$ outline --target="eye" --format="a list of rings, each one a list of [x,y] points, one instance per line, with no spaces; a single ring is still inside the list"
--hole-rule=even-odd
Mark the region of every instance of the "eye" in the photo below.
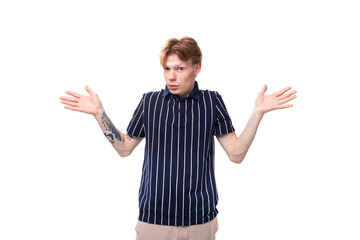
[[[168,67],[164,67],[164,70],[167,71],[170,69]]]
[[[183,71],[185,69],[183,67],[179,67],[178,69],[179,71]]]

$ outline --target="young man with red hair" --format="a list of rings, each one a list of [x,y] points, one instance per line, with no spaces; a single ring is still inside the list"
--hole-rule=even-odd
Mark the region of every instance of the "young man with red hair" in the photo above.
[[[160,54],[160,63],[164,70],[164,76],[166,83],[165,89],[155,92],[149,92],[144,94],[136,109],[125,133],[119,132],[106,114],[98,95],[86,86],[89,96],[67,91],[72,97],[59,97],[67,109],[88,113],[93,115],[107,138],[122,157],[129,156],[136,146],[145,138],[146,142],[143,169],[139,195],[139,220],[136,226],[137,240],[163,240],[182,239],[205,240],[214,239],[218,228],[217,216],[218,212],[217,208],[218,198],[214,173],[214,135],[227,154],[230,160],[237,164],[242,162],[254,138],[260,122],[265,113],[277,109],[292,107],[288,102],[296,98],[295,91],[289,91],[291,87],[285,88],[275,93],[265,96],[266,84],[258,94],[249,120],[242,133],[237,136],[224,102],[220,94],[216,91],[200,90],[196,78],[201,69],[202,53],[195,40],[189,37],[178,39],[172,38],[167,41]]]

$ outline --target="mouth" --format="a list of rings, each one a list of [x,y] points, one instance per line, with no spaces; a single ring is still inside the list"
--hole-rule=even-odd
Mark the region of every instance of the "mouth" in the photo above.
[[[174,90],[178,88],[178,85],[169,85],[169,87],[168,85],[169,89]]]

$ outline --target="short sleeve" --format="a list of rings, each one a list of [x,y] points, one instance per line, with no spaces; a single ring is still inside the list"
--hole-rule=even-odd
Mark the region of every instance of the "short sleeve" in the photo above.
[[[221,135],[230,133],[236,130],[233,127],[231,119],[228,112],[227,111],[225,104],[221,96],[218,92],[215,92],[215,105],[216,119],[214,135]]]
[[[127,128],[127,133],[133,136],[140,137],[145,137],[144,123],[143,119],[144,111],[144,104],[145,94],[144,94],[134,113],[132,118]]]

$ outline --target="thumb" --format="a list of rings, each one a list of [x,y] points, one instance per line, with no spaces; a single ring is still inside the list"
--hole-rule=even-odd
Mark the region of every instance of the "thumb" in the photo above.
[[[87,84],[86,87],[85,87],[87,92],[92,96],[97,94],[91,90]]]
[[[264,95],[267,90],[267,85],[265,84],[260,92],[260,94]]]

